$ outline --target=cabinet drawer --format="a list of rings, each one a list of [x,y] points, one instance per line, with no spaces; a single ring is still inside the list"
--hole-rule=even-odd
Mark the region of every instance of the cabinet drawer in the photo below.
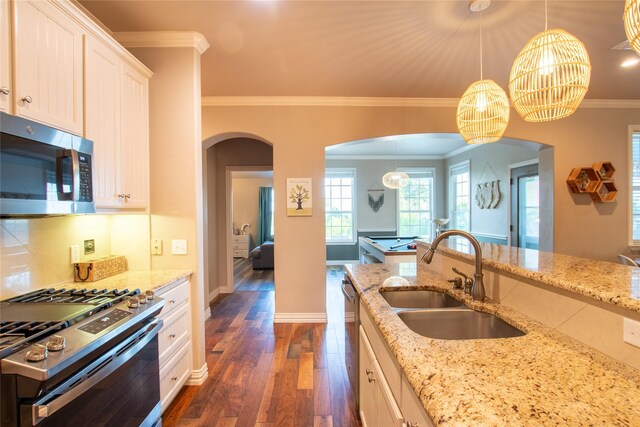
[[[187,280],[180,284],[170,289],[165,292],[161,290],[158,294],[159,297],[164,298],[166,302],[160,316],[163,319],[170,315],[174,310],[184,303],[188,301],[189,295],[189,281]]]
[[[247,250],[248,248],[248,242],[237,242],[233,243],[233,250]]]
[[[245,250],[234,250],[233,253],[233,257],[238,257],[247,258],[248,256],[248,252],[245,248]]]
[[[163,412],[169,405],[184,383],[187,379],[190,373],[190,358],[189,354],[190,346],[189,340],[179,351],[160,371],[160,394],[162,409]]]
[[[178,309],[173,311],[170,315],[163,319],[164,324],[158,335],[159,355],[160,365],[166,362],[171,355],[173,355],[182,344],[189,339],[189,306],[185,304]]]
[[[415,425],[422,427],[432,427],[433,423],[427,414],[421,402],[406,378],[403,375],[402,380],[401,405],[401,410],[405,420],[406,420],[408,426]]]

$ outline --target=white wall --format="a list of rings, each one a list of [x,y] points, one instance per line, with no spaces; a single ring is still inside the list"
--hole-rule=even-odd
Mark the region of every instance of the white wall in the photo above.
[[[241,228],[244,223],[251,225],[246,232],[253,236],[254,240],[257,238],[256,234],[258,229],[259,191],[260,187],[273,187],[273,178],[234,178],[232,179],[233,215],[233,221],[236,228]]]

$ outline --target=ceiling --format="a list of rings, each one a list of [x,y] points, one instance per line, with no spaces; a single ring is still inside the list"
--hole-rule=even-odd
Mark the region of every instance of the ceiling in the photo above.
[[[202,33],[212,46],[202,55],[202,96],[309,96],[459,98],[471,82],[480,79],[479,37],[480,15],[470,12],[466,0],[430,1],[313,1],[255,0],[249,1],[125,0],[80,0],[81,4],[113,31],[196,31]],[[631,51],[610,50],[625,39],[622,17],[624,0],[589,1],[548,0],[549,28],[564,28],[585,43],[592,62],[592,77],[587,99],[640,99],[640,66],[621,69],[620,64],[626,58],[637,55]],[[484,77],[493,79],[506,90],[512,62],[527,40],[544,29],[544,3],[540,1],[494,1],[483,14]]]

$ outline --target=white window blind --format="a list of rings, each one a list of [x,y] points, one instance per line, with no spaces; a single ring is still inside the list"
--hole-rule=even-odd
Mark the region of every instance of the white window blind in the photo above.
[[[470,231],[470,209],[471,205],[470,192],[470,164],[468,160],[449,166],[449,193],[450,221],[449,228]]]
[[[432,224],[434,205],[434,169],[414,169],[407,170],[402,170],[409,175],[409,181],[408,185],[398,190],[398,236],[419,236],[432,237]]]
[[[632,151],[632,161],[631,186],[632,192],[631,196],[632,204],[632,243],[635,245],[640,245],[640,130],[633,132],[631,137]]]
[[[327,169],[325,177],[325,189],[326,241],[329,243],[352,243],[356,242],[355,233],[355,169]]]

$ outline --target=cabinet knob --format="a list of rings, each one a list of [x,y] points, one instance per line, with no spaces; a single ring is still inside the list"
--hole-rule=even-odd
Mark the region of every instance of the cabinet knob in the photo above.
[[[6,86],[2,86],[1,88],[0,86],[0,94],[7,95],[9,95],[10,91]]]
[[[125,200],[131,197],[129,193],[121,193],[123,194],[118,194],[118,197],[121,198],[125,199]]]
[[[169,338],[175,338],[176,336],[176,334],[171,334],[170,333]]]
[[[176,378],[175,376],[171,378],[171,381],[177,381],[177,376]]]
[[[26,96],[21,99],[24,103],[28,103],[28,104],[32,103],[33,100],[31,96]]]

